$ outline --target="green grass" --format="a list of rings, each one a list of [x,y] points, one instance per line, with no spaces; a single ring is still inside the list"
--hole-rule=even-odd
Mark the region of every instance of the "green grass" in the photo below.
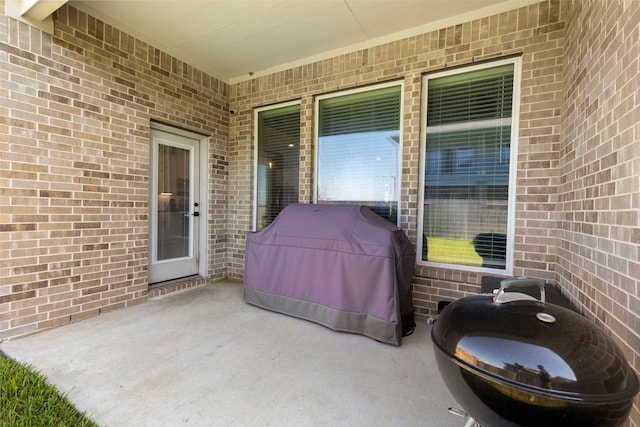
[[[468,240],[454,239],[434,237],[429,237],[428,242],[428,255],[429,261],[444,263],[461,263],[467,265],[482,266],[482,259],[475,251],[472,242]]]
[[[47,384],[46,377],[29,366],[4,357],[0,353],[0,426],[32,427],[47,426],[66,427],[85,426],[98,427],[85,413],[79,413],[76,409],[68,400],[66,395],[61,395],[54,386]]]

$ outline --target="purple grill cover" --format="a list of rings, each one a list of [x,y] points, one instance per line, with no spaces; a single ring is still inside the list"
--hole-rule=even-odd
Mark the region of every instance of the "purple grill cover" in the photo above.
[[[412,332],[415,325],[411,289],[415,252],[406,235],[397,227],[363,206],[295,204],[287,206],[270,225],[262,231],[248,234],[246,241],[246,258],[244,278],[244,297],[246,302],[257,306],[319,323],[335,330],[362,334],[382,342],[400,345],[401,337]]]

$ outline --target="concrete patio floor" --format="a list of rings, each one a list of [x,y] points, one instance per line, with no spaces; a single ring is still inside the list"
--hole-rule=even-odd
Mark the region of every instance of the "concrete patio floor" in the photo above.
[[[91,319],[1,343],[0,350],[19,361],[28,363],[41,372],[82,411],[87,411],[100,426],[304,426],[416,426],[455,427],[464,425],[464,419],[448,414],[448,408],[457,404],[445,388],[435,364],[428,324],[421,321],[412,335],[404,338],[400,347],[380,343],[364,336],[335,332],[317,324],[268,311],[246,304],[242,297],[242,283],[225,281],[166,296],[141,305],[113,312]]]

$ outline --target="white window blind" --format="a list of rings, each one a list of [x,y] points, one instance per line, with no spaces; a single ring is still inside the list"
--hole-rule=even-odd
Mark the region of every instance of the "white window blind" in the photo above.
[[[434,78],[426,77],[427,93],[427,116],[424,187],[422,260],[440,263],[484,267],[504,270],[506,268],[510,169],[513,120],[514,63]]]
[[[257,126],[256,221],[256,229],[260,230],[268,226],[287,205],[298,202],[299,186],[300,128],[300,105],[296,104],[258,111],[257,116]]]
[[[396,85],[325,98],[318,100],[318,130],[317,203],[356,204],[367,206],[396,225],[398,221],[398,194],[401,90],[401,85]]]

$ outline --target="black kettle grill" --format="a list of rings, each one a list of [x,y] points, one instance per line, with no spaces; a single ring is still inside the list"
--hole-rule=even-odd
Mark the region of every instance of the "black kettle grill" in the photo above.
[[[630,367],[622,351],[603,330],[584,317],[570,310],[545,302],[544,280],[523,278],[503,280],[497,295],[485,294],[465,297],[448,304],[439,315],[431,332],[437,364],[444,381],[453,396],[471,418],[467,425],[480,425],[484,427],[518,426],[609,427],[622,425],[628,416],[639,387],[638,377]],[[541,300],[520,292],[504,292],[508,288],[525,287],[539,285]]]

